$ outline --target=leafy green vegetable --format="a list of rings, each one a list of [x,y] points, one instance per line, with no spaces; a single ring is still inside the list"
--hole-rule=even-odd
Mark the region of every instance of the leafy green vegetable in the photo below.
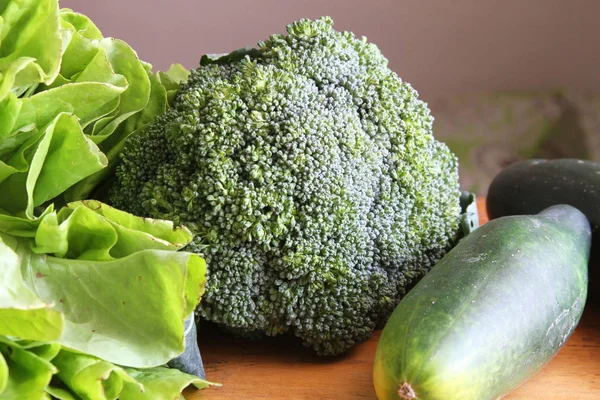
[[[51,211],[41,219],[34,239],[0,232],[0,259],[4,260],[0,274],[0,337],[7,341],[3,346],[4,357],[0,364],[0,383],[7,388],[0,392],[0,398],[11,398],[9,393],[19,393],[21,382],[10,378],[9,372],[28,379],[55,371],[15,346],[6,337],[18,337],[23,340],[55,341],[64,347],[100,357],[104,367],[122,371],[111,363],[139,367],[152,367],[162,365],[183,351],[183,322],[198,303],[204,287],[205,264],[203,259],[193,254],[173,251],[191,241],[191,233],[183,228],[175,229],[170,222],[144,219],[116,210],[96,201],[70,203],[59,212]],[[171,369],[168,374],[180,377],[178,383],[187,375]]]
[[[56,0],[15,2],[6,0],[0,0],[2,23],[2,47],[0,64],[0,191],[10,194],[0,205],[12,213],[26,211],[28,217],[33,218],[33,208],[65,192],[69,201],[86,198],[94,187],[111,173],[126,138],[150,122],[167,108],[167,87],[173,93],[179,82],[187,76],[186,70],[179,66],[172,67],[167,73],[153,74],[150,65],[139,60],[135,52],[124,42],[111,38],[103,38],[95,25],[87,18],[68,9],[58,10]],[[47,188],[36,180],[52,141],[51,136],[59,136],[54,141],[54,148],[60,148],[70,162],[73,155],[81,154],[81,164],[54,165],[63,172],[53,188]],[[36,37],[36,41],[18,40],[25,32]],[[59,140],[63,140],[68,147],[61,147]],[[57,177],[49,168],[47,175]],[[77,175],[69,176],[67,172],[77,171]],[[27,197],[24,193],[22,187],[27,186]],[[11,201],[16,195],[20,201]],[[46,34],[53,27],[53,34]],[[18,57],[28,53],[29,57]]]
[[[205,289],[205,261],[198,255],[179,251],[193,239],[186,228],[175,228],[172,222],[141,218],[110,207],[96,200],[84,200],[111,175],[126,139],[151,122],[168,107],[168,100],[187,73],[182,67],[174,67],[166,73],[154,74],[150,65],[139,60],[135,52],[123,41],[104,37],[90,19],[67,9],[59,10],[58,0],[0,0],[0,221],[0,399],[101,399],[176,398],[188,383],[204,388],[208,382],[163,366],[184,351],[184,321],[191,316]]]
[[[182,390],[191,384],[198,388],[206,388],[211,383],[169,368],[160,367],[141,369],[123,368],[92,356],[63,349],[58,344],[40,342],[16,341],[0,336],[0,399],[22,399],[33,400],[54,398],[62,400],[80,400],[84,399],[97,400],[168,400],[177,399]]]
[[[18,95],[33,90],[38,83],[50,83],[56,78],[61,59],[62,43],[62,32],[58,29],[60,24],[58,16],[58,2],[54,0],[38,0],[20,1],[0,0],[0,101],[12,92]]]
[[[143,390],[143,386],[138,383],[121,368],[102,360],[96,358],[67,351],[61,351],[52,362],[59,368],[58,376],[72,391],[83,398],[101,398],[116,399],[123,389],[124,382],[135,383],[139,390]]]
[[[30,400],[45,399],[45,394],[44,389],[49,385],[53,374],[58,372],[57,368],[48,360],[42,356],[21,346],[7,338],[0,335],[0,359],[6,364],[8,373],[2,378],[2,372],[0,367],[0,382],[4,379],[6,383],[3,391],[0,391],[0,398],[5,399],[25,399]]]
[[[0,233],[0,257],[2,264],[0,271],[0,335],[5,335],[25,338],[33,340],[59,340],[64,324],[63,315],[53,307],[52,303],[45,302],[29,288],[23,279],[21,268],[29,266],[32,255],[28,245],[23,240],[7,234]]]
[[[183,351],[184,320],[199,302],[205,282],[205,264],[203,259],[193,253],[173,252],[191,240],[191,233],[183,228],[175,229],[172,224],[165,221],[150,221],[116,210],[96,201],[87,201],[70,204],[59,212],[50,212],[40,221],[34,240],[0,232],[0,257],[3,261],[3,267],[0,271],[0,335],[8,335],[30,340],[57,340],[63,345],[119,364],[138,367],[149,367],[163,364]]]

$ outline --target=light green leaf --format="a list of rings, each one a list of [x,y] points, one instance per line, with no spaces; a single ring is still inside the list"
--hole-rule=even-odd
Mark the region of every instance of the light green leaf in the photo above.
[[[1,397],[8,383],[8,379],[9,373],[7,362],[1,352],[0,355],[0,395]]]
[[[84,37],[88,39],[102,39],[102,35],[100,31],[94,23],[86,16],[82,14],[74,12],[70,9],[66,8],[62,8],[59,12],[60,17],[63,22],[70,24],[71,28],[76,31]]]
[[[51,305],[41,304],[30,304],[28,308],[13,308],[6,306],[0,310],[0,333],[10,336],[35,340],[58,340],[63,326],[63,320],[62,315],[51,307]]]
[[[57,372],[56,368],[50,362],[23,348],[6,337],[0,336],[0,352],[4,357],[9,372],[7,382],[5,388],[0,394],[0,398],[4,400],[42,400],[46,399],[45,389],[49,384],[53,374]]]
[[[35,237],[35,242],[32,246],[32,250],[39,254],[51,254],[60,258],[76,259],[100,261],[124,257],[144,249],[159,250],[179,250],[192,240],[192,233],[184,227],[174,227],[172,222],[139,217],[113,208],[96,200],[87,200],[79,202],[70,203],[57,214],[50,214],[40,222]]]
[[[78,396],[74,395],[73,393],[66,389],[53,386],[49,386],[45,389],[48,394],[52,396],[52,399],[65,400],[83,400]]]
[[[111,150],[115,147],[122,147],[118,145],[124,142],[128,135],[154,121],[157,116],[165,112],[167,108],[167,93],[165,88],[161,83],[158,77],[151,72],[151,64],[143,63],[144,69],[145,67],[151,85],[151,89],[148,103],[141,111],[130,118],[123,124],[121,126],[125,133],[119,135],[119,142],[111,146]]]
[[[33,220],[25,217],[26,216],[18,216],[10,215],[4,210],[0,209],[0,232],[8,233],[13,236],[31,238],[35,237],[40,221],[48,214],[54,211],[53,205],[49,205],[39,217]]]
[[[63,209],[60,217],[55,213],[49,215],[41,221],[35,237],[35,241],[31,247],[34,252],[40,254],[50,254],[60,258],[100,261],[105,260],[111,260],[110,251],[118,240],[117,233],[113,228],[110,222],[86,208],[82,207],[75,210],[66,209],[69,213],[68,218],[64,219]]]
[[[115,139],[109,138],[100,145],[108,159],[108,167],[83,180],[72,187],[65,194],[66,201],[73,201],[87,198],[93,189],[101,182],[109,176],[113,174],[117,164],[119,155],[125,145],[127,138],[141,128],[154,121],[156,117],[166,111],[167,105],[167,94],[164,87],[160,83],[157,77],[150,72],[147,73],[151,84],[151,90],[148,103],[143,110],[132,116],[119,126],[114,134]],[[97,121],[96,126],[103,127],[110,122],[110,118]],[[97,137],[91,136],[92,140]]]
[[[58,354],[60,352],[61,348],[60,344],[53,342],[27,341],[21,340],[17,343],[23,348],[43,359],[48,361],[52,361]]]
[[[62,36],[59,29],[58,4],[57,0],[1,0],[0,8],[0,101],[6,97],[10,91],[17,93],[24,93],[31,87],[41,83],[50,83],[57,75],[61,60],[62,44]]]
[[[127,89],[121,96],[121,101],[119,107],[119,115],[106,125],[99,131],[95,128],[92,135],[96,136],[95,142],[99,143],[112,135],[120,124],[128,118],[142,110],[148,104],[151,88],[150,81],[145,69],[141,64],[136,54],[125,42],[111,38],[106,38],[99,42],[102,47],[106,52],[107,57],[113,68],[116,73],[125,76],[129,85]],[[112,139],[118,141],[118,139]]]
[[[66,78],[59,74],[51,84],[44,86],[43,87],[44,90],[48,90],[62,86],[73,82],[71,80]]]
[[[32,87],[36,88],[39,82],[43,80],[44,73],[36,62],[36,59],[29,57],[21,57],[5,65],[0,65],[2,79],[0,81],[0,98],[3,99],[7,96],[12,93],[20,96],[29,91]]]
[[[108,362],[87,355],[74,352],[63,349],[55,358],[52,363],[59,369],[58,376],[65,385],[74,393],[84,399],[97,400],[114,400],[118,398],[123,398],[119,396],[123,387],[124,381],[141,389],[141,386],[121,368]]]
[[[64,29],[69,31],[71,36],[64,51],[60,71],[61,76],[69,80],[73,81],[75,76],[85,69],[86,65],[89,64],[98,52],[98,41],[102,37],[91,40],[80,31],[70,22],[78,22],[73,20],[68,21],[64,19],[68,14],[61,14],[61,24]]]
[[[0,335],[19,337],[24,339],[49,341],[58,339],[61,335],[63,327],[63,315],[53,307],[54,301],[44,302],[23,283],[22,269],[27,269],[32,259],[27,240],[17,238],[10,235],[0,233],[0,258],[2,262],[2,268],[0,268]]]
[[[65,51],[59,77],[50,87],[56,87],[75,82],[91,82],[106,83],[126,89],[128,85],[127,79],[122,75],[115,73],[107,57],[106,52],[98,40],[92,40],[84,35],[90,34],[95,39],[102,39],[97,37],[98,31],[88,18],[80,14],[73,13],[69,10],[61,13],[63,28],[70,30],[71,37]],[[120,101],[120,97],[116,97],[97,110],[97,115],[102,116],[113,114],[118,108]],[[90,122],[94,122],[99,118],[94,118],[81,122],[84,129]],[[65,21],[66,17],[70,22]],[[110,117],[114,118],[115,114]]]
[[[47,211],[39,223],[32,250],[78,259],[64,259],[42,254],[33,254],[25,240],[2,234],[4,246],[0,256],[11,268],[2,268],[4,282],[0,283],[0,288],[11,288],[4,294],[6,301],[0,303],[0,323],[14,319],[14,310],[22,302],[30,309],[38,303],[43,310],[8,324],[19,332],[0,332],[25,338],[49,340],[58,338],[63,345],[124,365],[143,367],[163,364],[183,351],[183,327],[185,319],[199,303],[205,285],[205,262],[195,254],[173,252],[174,248],[183,247],[192,236],[186,229],[174,229],[172,223],[139,218],[94,201],[75,203],[57,213]],[[65,318],[64,329],[46,315],[42,311]],[[122,258],[110,259],[130,252],[134,253]],[[19,311],[16,316],[22,316],[27,311]],[[47,327],[54,322],[54,330]]]
[[[165,74],[178,85],[186,81],[189,77],[190,71],[181,65],[176,63],[177,64],[172,64]],[[169,90],[175,88],[171,86],[166,88]]]
[[[84,69],[77,75],[75,82],[102,82],[109,83],[115,86],[121,87],[126,89],[128,86],[128,82],[125,76],[115,73],[107,57],[106,50],[102,47],[98,48],[95,56],[86,64]]]
[[[18,99],[14,93],[9,93],[0,103],[0,139],[8,137],[11,132],[13,132],[13,129],[22,105],[21,100]]]
[[[99,150],[96,145],[85,137],[77,120],[74,116],[66,114],[59,114],[53,123],[49,125],[44,135],[36,145],[28,170],[22,167],[28,164],[25,154],[30,145],[26,143],[19,153],[10,159],[19,165],[19,169],[27,172],[15,173],[0,163],[0,171],[7,170],[14,173],[0,183],[0,189],[10,195],[0,199],[0,206],[13,213],[25,210],[26,216],[30,218],[34,218],[33,212],[35,207],[57,196],[78,181],[105,167],[107,163],[106,157]]]
[[[103,48],[99,48],[95,56],[86,65],[84,70],[80,71],[77,75],[73,77],[74,81],[78,83],[87,82],[94,82],[107,83],[123,89],[119,95],[99,108],[95,117],[86,121],[82,126],[84,128],[90,127],[89,130],[93,129],[97,121],[104,118],[112,119],[118,114],[118,110],[121,100],[120,94],[125,91],[129,84],[124,76],[114,72],[112,66],[107,59],[106,52]]]
[[[129,368],[124,369],[130,376],[143,385],[144,390],[142,392],[138,385],[133,384],[126,382],[123,387],[120,398],[122,400],[170,400],[177,399],[182,391],[188,386],[192,384],[197,388],[205,388],[214,384],[191,375],[183,373],[176,369],[172,369],[163,367],[158,367],[141,370]]]
[[[12,166],[8,165],[2,161],[0,161],[0,186],[7,179],[11,176],[19,172],[17,169]]]
[[[39,175],[35,181],[32,202],[33,206],[37,206],[59,195],[71,186],[86,177],[104,168],[108,161],[95,144],[84,135],[76,118],[62,113],[57,118],[54,124],[49,127],[46,135],[51,139],[45,158],[37,158],[40,153],[40,148],[33,159],[29,177],[31,177],[37,160],[43,162]]]
[[[179,88],[180,84],[186,81],[189,77],[190,71],[185,68],[179,64],[174,64],[165,72],[159,71],[157,75],[160,82],[165,88],[167,93],[168,103],[171,104]]]
[[[175,227],[172,221],[143,218],[134,215],[114,208],[95,200],[86,200],[79,202],[74,202],[67,205],[68,209],[86,208],[107,219],[119,234],[119,240],[131,240],[137,243],[137,251],[144,249],[169,250],[178,250],[183,248],[192,240],[193,236],[191,232],[183,226]],[[131,254],[135,251],[132,243],[128,244],[122,244],[123,248],[130,248],[130,250],[118,250],[117,254],[113,253],[113,257],[120,257]]]
[[[28,166],[24,156],[24,152],[28,147],[23,147],[27,142],[29,147],[35,143],[34,140],[39,139],[40,132],[36,128],[35,124],[28,124],[12,131],[9,136],[3,138],[0,142],[0,159],[7,160],[7,163],[16,168],[21,172],[26,170]],[[15,163],[16,158],[23,160],[24,161]]]
[[[205,285],[205,261],[194,254],[159,250],[142,250],[125,257],[108,261],[96,261],[80,259],[67,259],[35,254],[31,256],[30,267],[26,272],[26,285],[45,302],[55,304],[55,309],[65,315],[65,326],[60,341],[65,346],[123,365],[139,367],[162,365],[183,351],[184,320],[193,310],[200,300]],[[87,207],[77,207],[70,216],[75,223],[88,224],[79,230],[79,237],[107,231],[106,219],[80,217],[101,216]],[[91,252],[95,243],[91,240],[87,240]],[[41,233],[54,231],[50,229]]]
[[[15,129],[32,123],[41,130],[61,113],[72,113],[80,120],[80,125],[85,126],[91,122],[106,115],[107,111],[104,106],[117,98],[124,92],[125,88],[108,83],[92,82],[79,82],[68,84],[60,87],[38,93],[30,98],[22,99],[21,111],[15,125]]]

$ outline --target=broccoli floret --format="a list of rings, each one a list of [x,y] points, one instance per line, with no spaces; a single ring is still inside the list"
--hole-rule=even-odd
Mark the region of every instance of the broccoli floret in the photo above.
[[[274,35],[254,49],[240,50],[225,56],[206,56],[177,94],[173,107],[130,141],[123,154],[112,196],[113,205],[140,215],[171,220],[186,225],[197,234],[190,248],[204,254],[208,263],[208,284],[199,311],[202,316],[239,332],[273,335],[291,332],[321,354],[337,354],[370,337],[374,329],[385,321],[406,291],[440,259],[457,240],[459,214],[458,161],[446,146],[432,137],[432,119],[427,105],[418,99],[416,91],[387,67],[388,63],[376,46],[347,32],[335,32],[331,18],[301,20],[288,26],[286,35]]]

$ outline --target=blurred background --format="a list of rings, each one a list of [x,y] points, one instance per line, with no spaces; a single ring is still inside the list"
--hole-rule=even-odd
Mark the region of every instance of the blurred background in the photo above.
[[[286,24],[301,18],[333,17],[337,30],[349,30],[376,43],[400,77],[414,86],[429,105],[435,118],[434,136],[449,145],[460,159],[462,187],[484,195],[492,177],[503,167],[519,159],[569,157],[600,160],[600,1],[594,0],[367,0],[224,0],[214,1],[192,0],[109,0],[97,1],[61,0],[61,5],[90,16],[105,35],[123,39],[136,49],[140,58],[153,64],[156,69],[167,69],[171,63],[180,63],[189,68],[195,68],[204,53],[227,53],[241,47],[252,46],[274,33],[284,33]]]

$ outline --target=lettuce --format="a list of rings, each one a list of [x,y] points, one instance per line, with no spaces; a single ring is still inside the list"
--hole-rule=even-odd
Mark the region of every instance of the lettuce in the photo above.
[[[206,266],[201,256],[179,251],[193,239],[190,231],[173,223],[137,217],[88,198],[102,196],[103,186],[110,178],[126,140],[166,110],[181,81],[187,78],[188,71],[179,66],[154,74],[150,65],[142,61],[125,42],[104,36],[88,17],[60,7],[57,0],[0,0],[0,399],[176,399],[188,384],[206,388],[208,382],[164,365],[184,352],[185,325],[204,292]]]
[[[64,349],[59,344],[34,341],[13,340],[0,336],[0,399],[11,399],[44,400],[48,399],[71,400],[91,399],[96,400],[112,400],[116,399],[133,400],[170,400],[179,398],[181,391],[190,384],[198,388],[206,388],[210,383],[170,368],[159,367],[140,369],[120,367],[92,356]]]
[[[13,212],[26,211],[29,218],[33,216],[32,209],[61,194],[67,202],[86,198],[99,183],[111,174],[127,138],[152,121],[168,107],[168,102],[181,81],[187,78],[189,72],[180,66],[173,66],[169,71],[153,74],[150,65],[139,60],[134,50],[124,42],[113,38],[103,38],[98,28],[86,17],[67,9],[58,10],[58,0],[0,0],[0,193],[6,193],[0,206]],[[36,173],[44,163],[47,150],[53,140],[57,149],[67,152],[67,162],[80,153],[81,163],[68,165],[70,172],[77,172],[73,177],[65,174],[50,188],[44,187],[45,182],[37,182]],[[66,165],[58,165],[54,168],[67,172]],[[63,140],[68,147],[62,147],[58,140]],[[19,202],[11,200],[19,193]]]

